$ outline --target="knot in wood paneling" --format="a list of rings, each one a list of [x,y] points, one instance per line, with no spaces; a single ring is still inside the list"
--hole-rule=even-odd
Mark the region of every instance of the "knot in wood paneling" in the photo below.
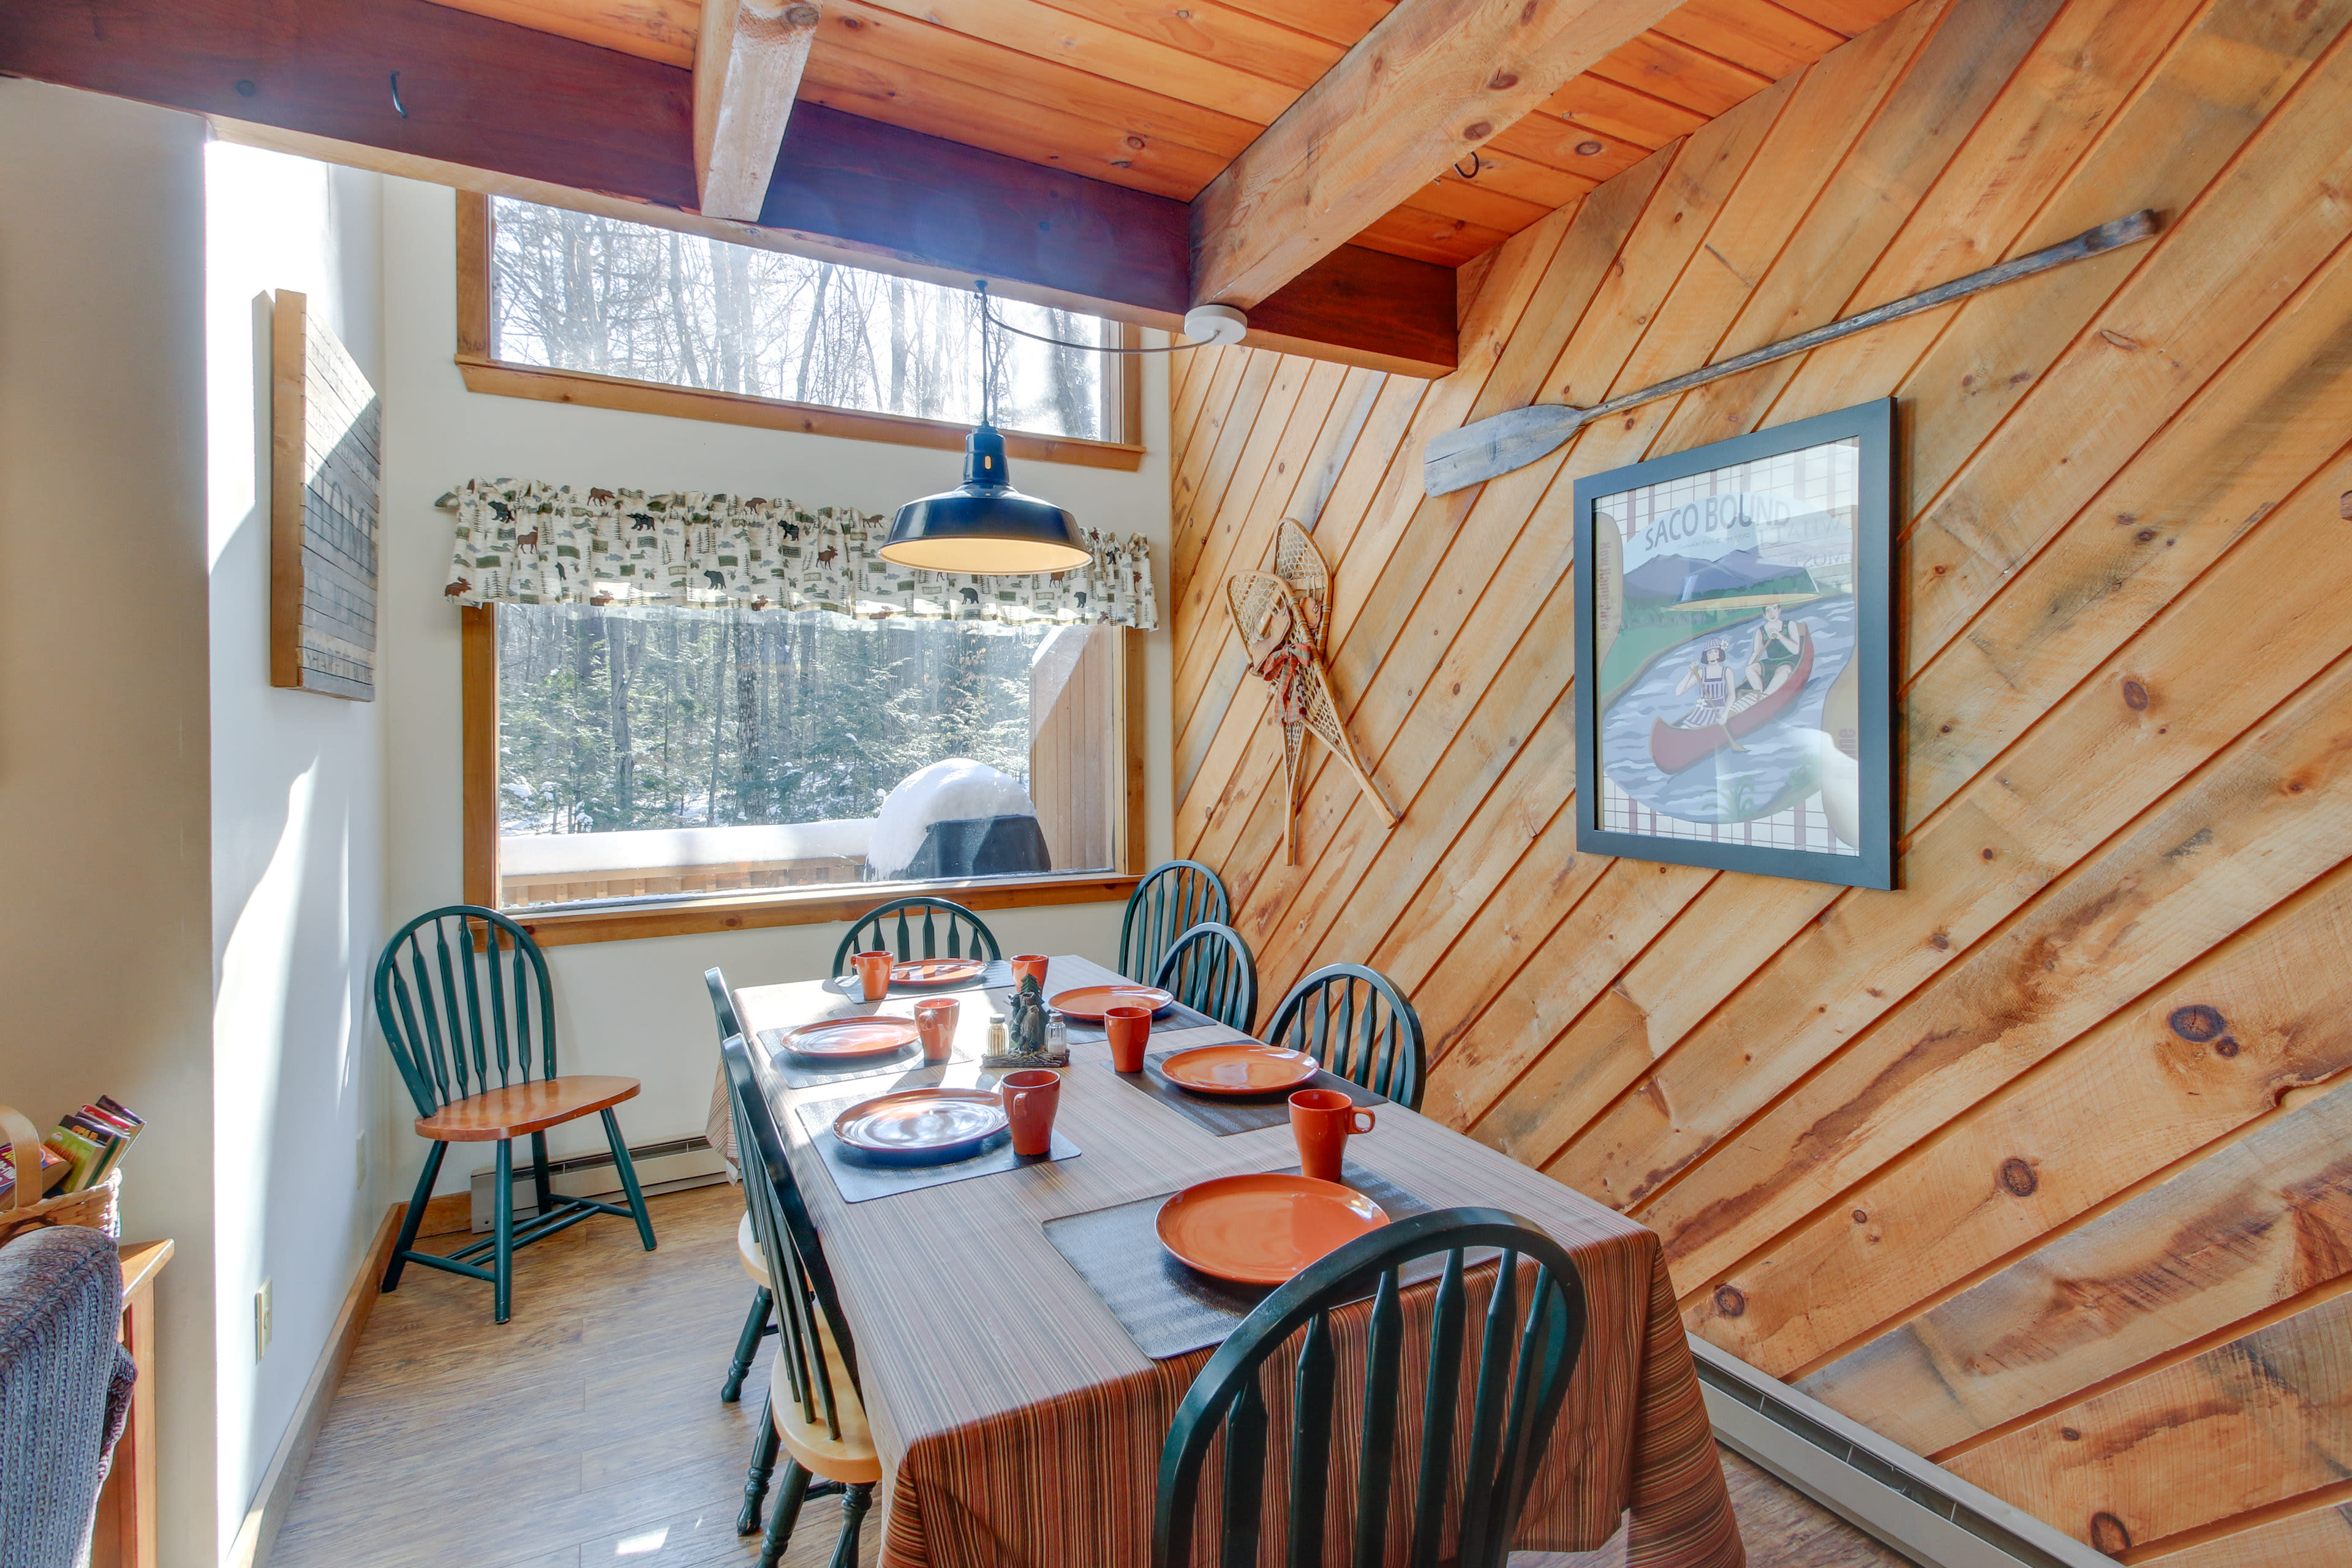
[[[2110,1512],[2099,1511],[2093,1515],[2090,1531],[2091,1542],[2095,1549],[2110,1556],[2118,1556],[2130,1549],[2133,1540],[2128,1530],[2119,1519]]]
[[[2146,685],[2137,679],[2126,678],[2120,683],[2123,700],[2127,707],[2136,711],[2144,711],[2149,707],[2149,695]]]
[[[2215,1009],[2206,1005],[2189,1005],[2175,1009],[2168,1016],[2168,1025],[2178,1036],[2193,1043],[2206,1043],[2223,1034],[2227,1027],[2226,1019]]]
[[[1735,1286],[1727,1283],[1718,1287],[1714,1294],[1713,1300],[1718,1313],[1727,1318],[1738,1318],[1743,1314],[1747,1304],[1743,1292]]]
[[[2038,1176],[2032,1166],[2021,1158],[2012,1156],[2003,1161],[1999,1168],[1999,1181],[2003,1188],[2015,1196],[2023,1197],[2032,1195],[2038,1189]]]

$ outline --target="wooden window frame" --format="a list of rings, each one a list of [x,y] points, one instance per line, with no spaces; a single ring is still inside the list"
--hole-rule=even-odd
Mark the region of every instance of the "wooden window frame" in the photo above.
[[[457,191],[457,321],[456,363],[470,392],[857,439],[960,451],[970,430],[969,425],[775,399],[500,361],[491,355],[494,225],[488,195]],[[1120,438],[1109,442],[1005,430],[1007,451],[1015,458],[1128,471],[1139,470],[1144,457],[1140,376],[1132,355],[1112,355],[1106,374],[1114,378],[1108,402]],[[1139,328],[1118,322],[1121,346],[1139,346]]]
[[[803,889],[690,895],[591,908],[505,910],[543,946],[845,921],[896,896],[931,893],[977,910],[1118,901],[1129,897],[1145,868],[1146,835],[1144,635],[1133,628],[1118,628],[1114,679],[1123,785],[1110,793],[1118,807],[1112,828],[1114,870],[1007,879],[835,884]],[[463,885],[466,902],[499,909],[499,705],[495,604],[461,609]]]

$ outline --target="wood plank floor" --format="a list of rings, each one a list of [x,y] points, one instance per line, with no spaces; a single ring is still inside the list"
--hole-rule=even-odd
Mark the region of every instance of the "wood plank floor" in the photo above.
[[[412,1267],[397,1293],[379,1300],[313,1454],[271,1561],[272,1568],[406,1568],[422,1562],[464,1562],[471,1568],[691,1568],[756,1562],[757,1542],[734,1535],[751,1427],[766,1374],[764,1352],[740,1406],[719,1404],[716,1389],[750,1297],[732,1249],[740,1198],[723,1185],[651,1199],[660,1249],[646,1255],[625,1222],[588,1222],[519,1255],[511,1323],[493,1325],[487,1286]],[[1752,1568],[1900,1568],[1902,1560],[1728,1452],[1724,1457]],[[830,1561],[838,1505],[823,1500],[809,1505],[785,1563],[813,1568]],[[1601,1552],[1573,1556],[1520,1555],[1514,1568],[1619,1568],[1622,1536]],[[876,1563],[880,1531],[868,1528],[859,1563]]]

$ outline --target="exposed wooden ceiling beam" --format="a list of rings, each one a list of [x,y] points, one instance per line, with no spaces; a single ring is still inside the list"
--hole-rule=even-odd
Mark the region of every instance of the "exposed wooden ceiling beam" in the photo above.
[[[724,220],[699,211],[694,158],[692,72],[419,0],[49,0],[0,7],[0,71],[205,114],[229,138],[418,179],[578,208],[961,287],[984,276],[1000,294],[1173,331],[1192,297],[1186,205],[804,103],[794,110],[756,223]],[[1350,248],[1267,301],[1258,342],[1308,355],[1425,377],[1454,365],[1452,269]]]
[[[775,166],[822,12],[807,0],[704,0],[694,70],[695,164],[702,213],[711,216],[756,221]]]
[[[1675,9],[1681,0],[1402,0],[1194,199],[1192,212],[1193,302],[1254,306],[1406,202],[1434,178],[1535,109],[1572,78]]]

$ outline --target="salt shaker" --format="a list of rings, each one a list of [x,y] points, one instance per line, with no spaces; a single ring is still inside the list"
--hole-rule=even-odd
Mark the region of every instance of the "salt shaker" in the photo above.
[[[1048,1055],[1066,1055],[1068,1045],[1067,1025],[1064,1015],[1058,1012],[1048,1012],[1045,1029],[1045,1050]]]

